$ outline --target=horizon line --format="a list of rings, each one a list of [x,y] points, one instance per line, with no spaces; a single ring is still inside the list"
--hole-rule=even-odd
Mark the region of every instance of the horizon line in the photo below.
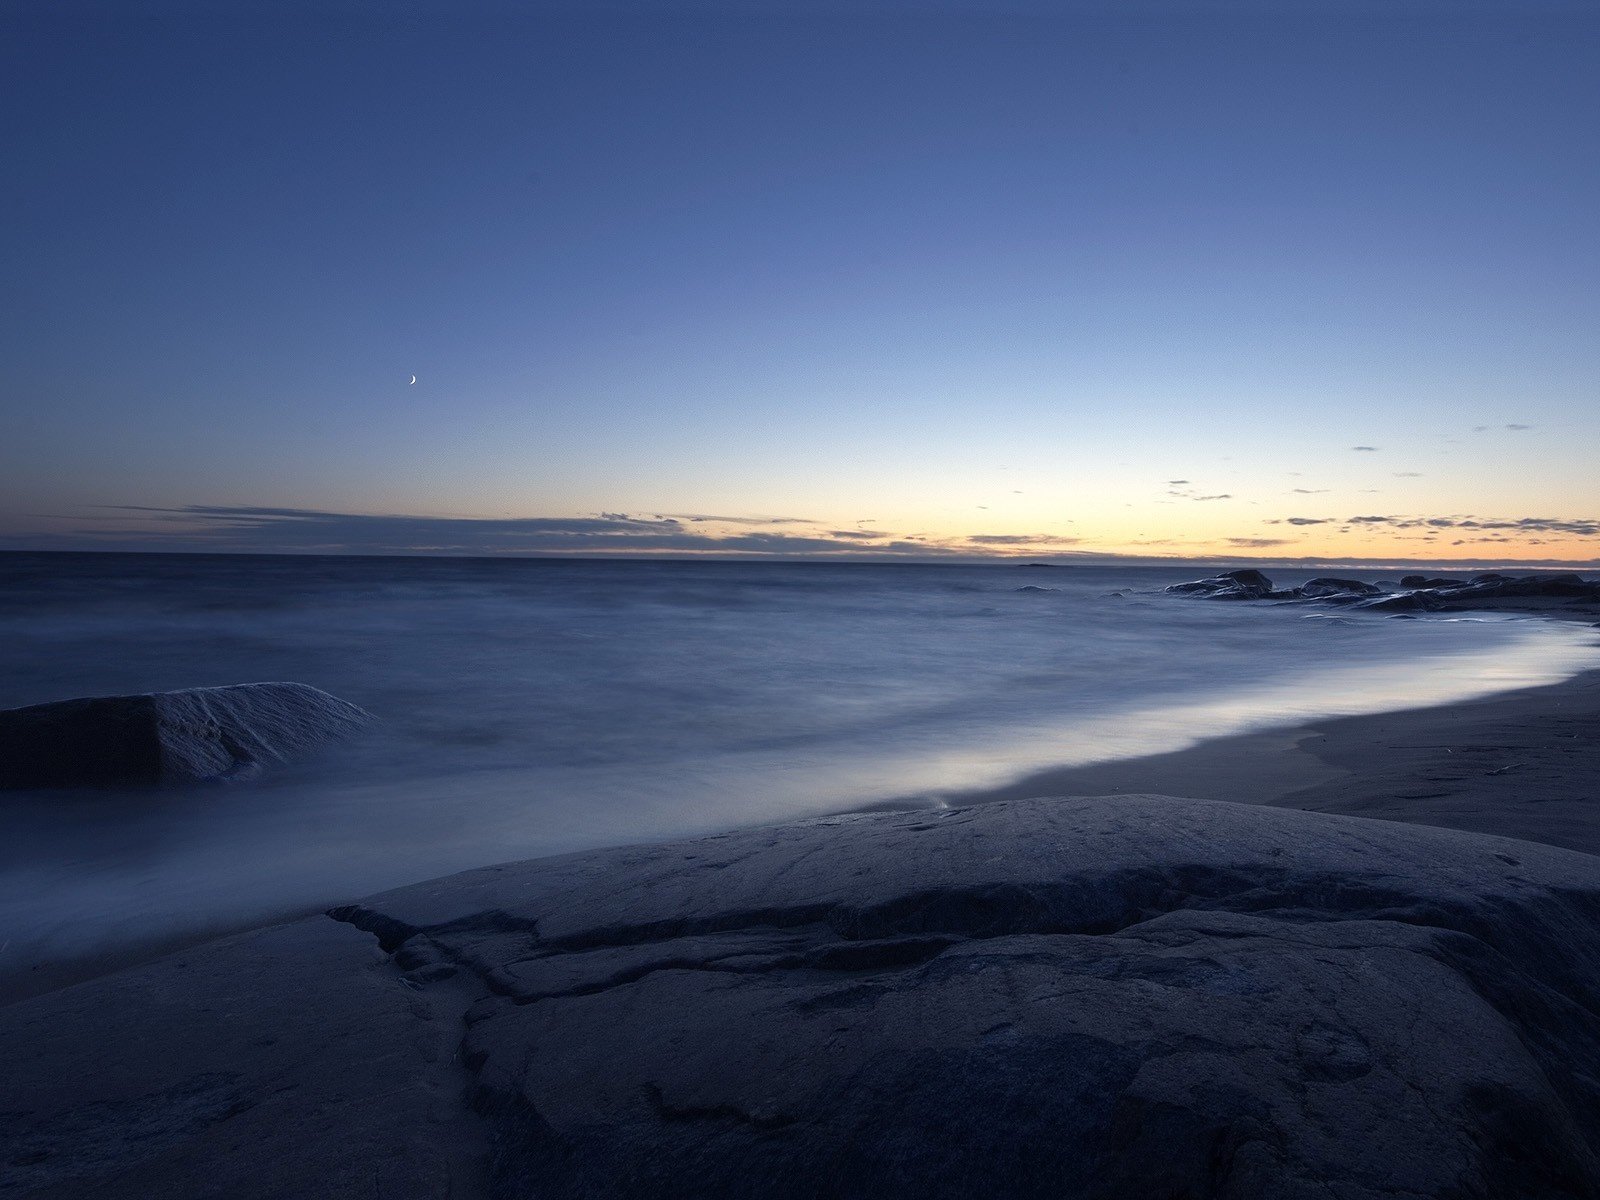
[[[1273,567],[1292,570],[1330,568],[1389,570],[1416,568],[1464,571],[1526,570],[1541,571],[1600,570],[1600,560],[1516,559],[1415,559],[1323,556],[1271,557],[1203,555],[1194,557],[1084,553],[1071,555],[967,554],[872,556],[868,551],[843,554],[779,554],[759,552],[668,550],[480,553],[444,553],[426,550],[408,551],[215,549],[0,547],[0,555],[204,557],[296,559],[371,559],[494,562],[526,561],[595,562],[764,563],[783,565],[811,564],[877,566],[990,566],[1067,568],[1124,566],[1165,567]]]

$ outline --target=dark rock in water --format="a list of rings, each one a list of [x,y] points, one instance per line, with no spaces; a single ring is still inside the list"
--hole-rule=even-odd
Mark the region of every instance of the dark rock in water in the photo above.
[[[84,698],[0,711],[0,789],[174,784],[241,777],[317,743],[347,735],[370,719],[365,711],[316,688],[299,683],[271,682],[126,696]]]
[[[1510,577],[1499,575],[1475,577],[1471,584],[1452,590],[1448,599],[1526,598],[1540,597],[1555,598],[1600,598],[1600,583],[1591,583],[1574,573],[1560,573]]]
[[[1437,609],[1465,609],[1494,606],[1484,603],[1508,600],[1535,600],[1600,601],[1600,582],[1587,581],[1575,573],[1543,573],[1517,577],[1492,573],[1475,576],[1470,580],[1429,579],[1410,575],[1403,582],[1420,580],[1411,596],[1421,598],[1419,606]],[[1400,601],[1406,597],[1398,596],[1393,600]]]
[[[1254,569],[1240,569],[1219,574],[1219,578],[1231,581],[1241,586],[1262,588],[1268,591],[1272,590],[1272,584],[1269,578],[1259,571]]]
[[[1043,587],[1035,585],[1025,585],[1014,590],[1025,593],[1042,593],[1059,592],[1060,589],[1055,588]]]
[[[1329,577],[1320,577],[1307,582],[1295,590],[1303,598],[1316,598],[1355,597],[1377,595],[1381,593],[1381,589],[1373,585],[1357,580]]]
[[[1211,599],[1261,599],[1313,601],[1390,612],[1419,612],[1517,606],[1498,603],[1510,600],[1600,602],[1600,582],[1586,580],[1574,573],[1547,573],[1516,577],[1487,572],[1465,580],[1407,574],[1399,583],[1406,591],[1392,592],[1392,585],[1376,585],[1352,579],[1323,576],[1291,590],[1274,590],[1269,579],[1256,569],[1242,569],[1195,581],[1171,585],[1165,591]]]
[[[1241,569],[1223,573],[1206,579],[1171,585],[1166,588],[1166,592],[1197,595],[1209,599],[1247,600],[1272,598],[1274,594],[1272,580],[1256,569]]]

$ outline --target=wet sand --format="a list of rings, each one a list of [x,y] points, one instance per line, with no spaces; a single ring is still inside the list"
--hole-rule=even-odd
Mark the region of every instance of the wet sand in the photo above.
[[[1259,804],[1444,827],[1528,840],[1600,854],[1600,672],[1590,672],[1564,683],[1433,708],[1336,719],[1206,742],[1184,751],[1138,759],[1043,772],[1003,788],[949,797],[951,805],[1046,796],[1153,793]]]

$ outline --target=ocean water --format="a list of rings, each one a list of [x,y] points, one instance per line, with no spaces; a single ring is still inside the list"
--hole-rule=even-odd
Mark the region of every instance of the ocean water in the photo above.
[[[1299,606],[1211,603],[1160,594],[1195,569],[998,565],[910,565],[0,554],[0,708],[79,696],[275,680],[305,681],[370,709],[379,719],[368,734],[243,783],[172,790],[0,794],[0,981],[53,964],[316,909],[374,891],[482,864],[621,842],[668,839],[894,801],[933,805],[1046,768],[1178,749],[1205,738],[1332,715],[1416,707],[1560,680],[1600,662],[1590,630],[1553,621],[1508,617],[1398,619]],[[1274,572],[1290,585],[1311,573]]]

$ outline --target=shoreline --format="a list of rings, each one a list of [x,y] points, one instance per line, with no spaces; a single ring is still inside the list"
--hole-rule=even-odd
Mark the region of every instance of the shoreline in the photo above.
[[[1001,785],[945,793],[934,803],[922,796],[886,799],[779,822],[733,826],[732,832],[853,814],[944,810],[1021,799],[1154,794],[1350,815],[1512,837],[1600,855],[1600,787],[1584,792],[1583,780],[1600,780],[1600,738],[1585,739],[1584,728],[1600,732],[1600,667],[1556,683],[1520,687],[1470,699],[1369,714],[1314,718],[1301,723],[1206,738],[1184,749],[1084,765],[1048,767]],[[39,962],[21,973],[0,975],[0,1009],[214,942],[321,914],[325,906],[311,903],[235,922],[223,922],[79,957]],[[1548,622],[1593,624],[1596,611],[1529,612]],[[433,882],[423,877],[404,887]]]
[[[1600,1091],[1581,1067],[1600,1051],[1600,1016],[1550,997],[1593,994],[1600,971],[1600,668],[1562,681],[1469,700],[1215,738],[1177,752],[1038,773],[1002,788],[717,834],[503,863],[416,883],[308,916],[78,965],[77,979],[0,1005],[0,1049],[14,1068],[0,1105],[14,1114],[0,1145],[29,1200],[156,1194],[265,1200],[306,1191],[331,1196],[623,1195],[680,1199],[687,1171],[701,1194],[803,1200],[843,1171],[874,1195],[1037,1194],[1040,1179],[1076,1195],[1188,1194],[1197,1179],[1250,1198],[1338,1186],[1352,1196],[1445,1195],[1467,1178],[1477,1196],[1600,1190]]]
[[[1361,816],[1506,836],[1600,855],[1600,737],[1600,668],[1564,681],[1429,707],[1313,720],[1304,724],[1224,736],[1178,751],[1104,763],[1047,769],[1003,786],[957,793],[945,798],[949,808],[1000,801],[1073,795],[1162,794]],[[891,811],[928,805],[891,800],[852,811]]]

